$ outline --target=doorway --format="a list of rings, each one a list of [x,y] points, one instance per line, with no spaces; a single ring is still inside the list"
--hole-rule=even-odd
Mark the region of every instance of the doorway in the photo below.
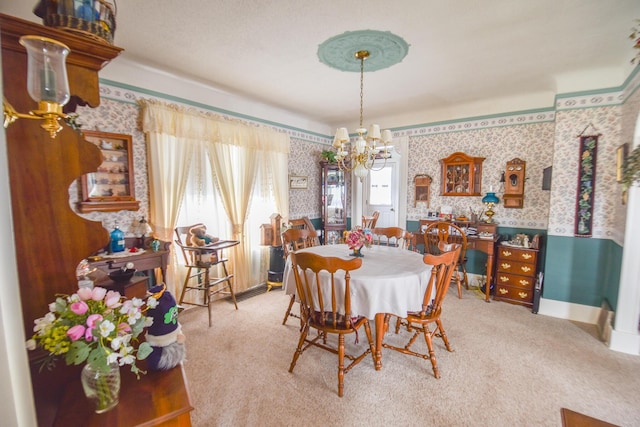
[[[377,210],[380,214],[376,226],[383,227],[398,226],[398,201],[399,197],[398,186],[398,164],[396,159],[388,159],[384,167],[379,170],[371,170],[366,179],[364,184],[364,207],[363,211],[365,215],[370,215]]]

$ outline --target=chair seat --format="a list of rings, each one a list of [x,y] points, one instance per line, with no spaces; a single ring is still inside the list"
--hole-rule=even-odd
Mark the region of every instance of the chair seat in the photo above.
[[[334,324],[334,317],[332,312],[320,312],[316,311],[309,319],[310,326],[319,329],[329,329],[344,332],[349,332],[355,330],[366,318],[362,316],[359,316],[348,318],[341,314],[336,314],[335,325]]]

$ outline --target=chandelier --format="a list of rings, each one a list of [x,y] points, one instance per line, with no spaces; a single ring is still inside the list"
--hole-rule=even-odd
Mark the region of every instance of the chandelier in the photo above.
[[[336,152],[336,159],[341,170],[352,171],[362,182],[370,170],[380,170],[384,168],[387,160],[391,156],[389,150],[392,137],[390,129],[381,132],[379,124],[371,124],[368,132],[363,126],[363,93],[364,61],[369,57],[370,52],[366,50],[360,50],[355,53],[355,58],[360,61],[360,115],[359,128],[355,130],[358,135],[355,142],[351,143],[347,128],[338,128],[334,137],[333,146]]]

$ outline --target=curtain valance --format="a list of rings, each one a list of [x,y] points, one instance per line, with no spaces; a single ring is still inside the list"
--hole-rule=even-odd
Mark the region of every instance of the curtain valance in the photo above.
[[[261,151],[281,152],[289,155],[290,147],[289,136],[285,133],[259,127],[237,120],[228,120],[216,115],[173,104],[168,104],[154,100],[140,99],[137,103],[141,106],[142,122],[142,128],[145,133],[155,133],[175,136],[182,139],[197,140],[207,143],[217,143],[240,146]]]

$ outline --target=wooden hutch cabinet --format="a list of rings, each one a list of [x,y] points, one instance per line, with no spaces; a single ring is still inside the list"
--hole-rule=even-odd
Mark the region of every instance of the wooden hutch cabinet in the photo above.
[[[77,290],[76,267],[81,260],[107,245],[110,236],[100,223],[82,218],[73,211],[69,203],[69,184],[84,174],[95,172],[103,161],[100,148],[84,139],[81,134],[62,122],[62,129],[54,139],[41,128],[38,120],[19,119],[5,129],[8,167],[16,259],[19,283],[5,285],[19,287],[25,337],[33,335],[34,320],[45,315],[49,304],[57,294],[70,294]],[[64,109],[65,113],[73,112],[78,105],[96,108],[100,103],[98,72],[122,52],[121,48],[62,30],[37,24],[0,13],[0,25],[2,49],[2,82],[5,99],[19,112],[24,113],[38,108],[27,92],[27,53],[18,40],[24,35],[44,36],[64,43],[70,50],[66,63],[71,99]],[[33,394],[39,426],[66,425],[100,425],[80,388],[80,366],[68,366],[60,360],[52,371],[39,369],[46,355],[39,350],[28,353]],[[140,381],[124,377],[133,374],[123,369],[123,382],[129,383],[127,392],[137,396],[133,399],[121,399],[119,405],[109,413],[109,418],[118,417],[130,421],[143,415],[153,419],[180,420],[181,425],[190,425],[190,405],[181,367],[169,373],[155,373]],[[152,392],[155,403],[157,393],[161,401],[179,402],[173,413],[166,414],[167,405],[138,405],[135,399],[151,400]],[[74,411],[68,404],[71,400],[84,407],[83,413],[73,412],[78,417],[72,422],[62,421]],[[161,382],[173,379],[173,391]],[[37,238],[25,230],[38,229]],[[123,425],[108,422],[103,425]]]
[[[513,247],[501,245],[498,249],[497,256],[495,287],[494,299],[531,307],[533,306],[534,289],[537,275],[538,257],[539,249]]]
[[[321,223],[321,235],[320,237],[322,244],[341,240],[343,232],[347,229],[346,201],[347,187],[345,172],[339,168],[337,164],[331,164],[325,161],[321,161]]]
[[[482,191],[481,185],[482,179],[482,164],[485,158],[481,157],[472,157],[460,152],[452,153],[449,157],[440,160],[441,166],[442,178],[441,195],[446,196],[480,196]]]

